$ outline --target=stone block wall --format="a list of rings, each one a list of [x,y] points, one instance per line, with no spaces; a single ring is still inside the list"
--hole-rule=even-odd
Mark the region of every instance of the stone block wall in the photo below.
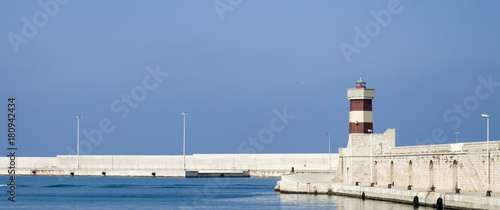
[[[418,188],[430,188],[432,185],[438,189],[452,191],[457,187],[465,191],[484,192],[487,190],[487,158],[485,153],[444,153],[446,154],[410,155],[401,155],[376,157],[374,165],[374,183],[385,186],[393,182],[395,186],[404,187],[408,185],[412,185]],[[500,174],[500,151],[492,151],[490,154],[490,189],[495,192],[500,192],[500,181],[498,177]]]
[[[488,171],[487,142],[482,142],[451,144],[394,147],[395,141],[395,129],[389,129],[383,134],[373,134],[373,145],[376,149],[378,145],[380,150],[374,149],[373,162],[370,159],[370,145],[369,134],[350,134],[347,148],[339,149],[340,153],[337,173],[334,180],[350,184],[357,182],[363,185],[369,185],[372,177],[370,163],[373,164],[373,183],[385,186],[389,184],[404,187],[411,185],[418,188],[429,188],[433,186],[437,189],[454,191],[455,187],[465,191],[484,192],[489,189],[495,192],[500,192],[500,141],[490,141],[489,145],[490,155],[490,183],[488,188]],[[380,142],[387,145],[387,147],[380,146]]]
[[[370,183],[371,174],[370,161],[370,156],[371,152],[375,155],[381,155],[390,152],[395,146],[395,129],[386,129],[385,133],[379,134],[350,134],[347,148],[339,149],[339,160],[337,173],[335,181],[342,181],[349,184],[353,184],[356,182],[365,183],[363,184]],[[370,151],[370,142],[372,147]]]

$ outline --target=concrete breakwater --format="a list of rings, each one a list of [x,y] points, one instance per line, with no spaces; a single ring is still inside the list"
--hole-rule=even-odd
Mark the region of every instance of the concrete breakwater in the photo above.
[[[493,194],[491,197],[486,197],[484,193],[476,192],[462,192],[459,194],[452,190],[444,191],[433,191],[426,189],[413,188],[411,189],[399,187],[377,186],[373,187],[367,186],[363,186],[349,185],[332,181],[335,174],[292,174],[282,176],[282,178],[277,184],[275,190],[284,193],[292,193],[342,195],[344,196],[357,197],[361,199],[370,199],[404,203],[422,206],[439,206],[444,208],[467,209],[500,209],[500,195]]]
[[[122,170],[116,169],[112,170],[104,169],[106,170],[98,169],[43,169],[39,170],[27,169],[20,169],[17,171],[17,175],[24,176],[101,176],[124,177],[159,177],[184,178],[207,177],[250,177],[249,171],[195,171],[173,170]]]
[[[9,167],[15,166],[16,175],[74,176],[113,176],[146,177],[154,176],[159,177],[193,177],[195,173],[199,177],[232,177],[236,176],[243,177],[279,177],[284,174],[290,173],[292,166],[297,173],[322,173],[334,171],[338,164],[338,154],[224,154],[195,154],[186,156],[185,169],[183,162],[183,157],[179,155],[151,156],[103,155],[88,155],[77,157],[73,155],[60,155],[56,157],[16,157],[14,165],[8,157],[0,157],[0,175],[9,175]],[[331,162],[331,167],[327,166]]]
[[[16,169],[16,176],[100,176],[123,177],[156,177],[179,178],[191,178],[216,177],[220,178],[231,177],[248,177],[271,178],[277,178],[291,173],[291,171],[271,170],[267,171],[253,170],[241,171],[213,170],[195,171],[173,170],[136,169]],[[298,174],[317,173],[327,173],[329,174],[335,171],[310,171],[300,170],[294,172]],[[0,176],[5,175],[11,175],[6,173],[0,173]]]

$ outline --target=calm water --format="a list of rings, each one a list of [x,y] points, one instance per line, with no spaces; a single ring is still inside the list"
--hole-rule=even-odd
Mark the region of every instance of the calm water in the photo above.
[[[55,177],[33,176],[17,177],[16,202],[12,203],[7,200],[8,196],[6,184],[10,178],[0,175],[0,208],[51,209],[115,209],[121,208],[130,209],[190,209],[194,208],[205,209],[380,209],[413,209],[411,205],[397,204],[386,202],[366,200],[345,197],[322,195],[310,195],[280,194],[274,192],[274,187],[278,179],[251,178],[131,178],[105,177]]]

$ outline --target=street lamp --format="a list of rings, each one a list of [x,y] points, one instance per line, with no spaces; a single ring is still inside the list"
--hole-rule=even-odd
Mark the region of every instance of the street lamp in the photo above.
[[[371,129],[366,130],[370,133],[370,169],[371,173],[369,174],[371,174],[370,179],[370,185],[372,186],[374,185],[373,178],[373,144],[372,140],[373,130]]]
[[[79,133],[80,135],[79,128],[79,120],[82,118],[81,115],[78,115],[76,116],[77,120],[77,169],[79,169],[79,145],[80,147],[79,140]]]
[[[329,132],[327,134],[329,138],[328,137],[329,141],[329,145],[328,150],[329,155],[328,158],[329,158],[328,165],[328,170],[332,169],[331,168],[331,159],[330,144],[330,138],[332,134],[333,133]]]
[[[487,179],[488,183],[487,195],[489,194],[490,186],[490,162],[489,145],[489,120],[490,116],[485,114],[483,114],[480,116],[487,119],[487,159],[488,157],[487,165],[488,163],[487,170]]]
[[[461,133],[459,132],[455,132],[456,136],[456,143],[458,143],[458,135]]]
[[[186,117],[188,114],[187,112],[183,112],[180,114],[184,117],[183,130],[183,168],[184,172],[186,170],[185,159],[185,128]]]

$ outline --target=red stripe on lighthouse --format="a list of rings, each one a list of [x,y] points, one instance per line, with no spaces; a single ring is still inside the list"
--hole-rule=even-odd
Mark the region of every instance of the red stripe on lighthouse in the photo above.
[[[349,133],[369,133],[368,130],[369,129],[373,130],[373,123],[371,122],[367,123],[363,122],[358,122],[358,124],[351,122],[349,125]]]
[[[350,111],[372,111],[372,100],[370,99],[354,99],[350,100]]]

